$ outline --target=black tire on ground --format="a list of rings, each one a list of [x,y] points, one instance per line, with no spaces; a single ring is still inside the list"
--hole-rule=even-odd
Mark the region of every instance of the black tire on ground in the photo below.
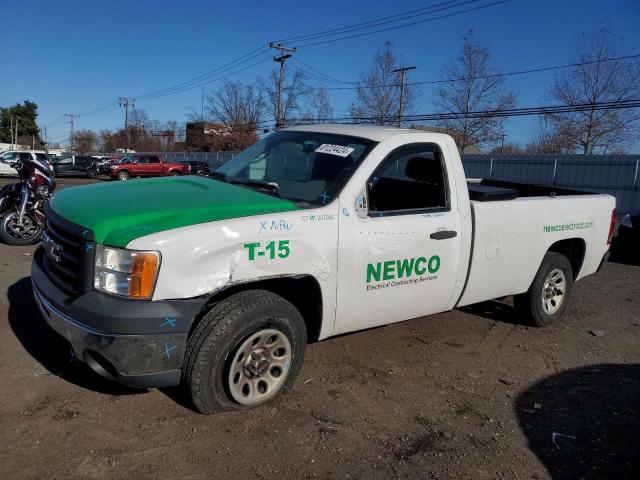
[[[128,171],[124,170],[123,170],[119,172],[118,173],[117,178],[122,181],[129,180],[131,176],[130,175]]]
[[[514,297],[514,304],[517,313],[531,324],[540,327],[549,326],[557,322],[562,316],[569,303],[574,281],[572,268],[567,258],[562,254],[551,252],[547,252],[528,291]],[[553,304],[551,308],[556,309],[549,312],[545,311],[544,305],[545,287],[550,275],[559,271],[562,273],[558,277],[564,277],[564,286],[562,290],[562,300]]]
[[[299,311],[289,302],[280,296],[264,290],[251,290],[235,294],[212,306],[193,331],[187,345],[182,372],[182,381],[190,394],[196,409],[201,413],[210,414],[222,411],[249,408],[262,404],[290,390],[302,366],[306,345],[307,336],[305,323]],[[290,367],[278,390],[269,398],[258,404],[242,405],[233,399],[230,389],[230,370],[241,345],[250,337],[264,329],[273,329],[286,336],[291,348],[291,358]]]
[[[181,173],[178,171],[172,171],[171,174],[173,176],[181,176]]]
[[[16,211],[9,211],[0,218],[0,239],[5,243],[9,245],[22,246],[37,244],[40,241],[42,233],[42,229],[34,220],[29,218],[28,220],[37,226],[33,233],[27,237],[23,238],[18,238],[10,234],[7,230],[8,227],[7,222],[11,221],[12,217],[19,215]]]
[[[89,169],[91,170],[87,170],[86,174],[88,179],[95,179],[98,175],[97,171],[94,169]]]

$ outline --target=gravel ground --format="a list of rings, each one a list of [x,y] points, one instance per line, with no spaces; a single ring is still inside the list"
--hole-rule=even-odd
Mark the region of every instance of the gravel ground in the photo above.
[[[99,378],[85,367],[70,363],[61,342],[42,320],[30,292],[29,273],[33,248],[0,246],[0,317],[0,470],[3,478],[169,478],[192,479],[230,478],[355,479],[423,478],[526,479],[559,478],[640,478],[640,268],[610,262],[600,273],[577,283],[571,304],[561,324],[543,330],[522,325],[508,303],[491,302],[327,340],[308,346],[304,368],[292,392],[259,409],[203,417],[192,410],[179,389],[129,390]],[[63,179],[61,187],[87,182]]]

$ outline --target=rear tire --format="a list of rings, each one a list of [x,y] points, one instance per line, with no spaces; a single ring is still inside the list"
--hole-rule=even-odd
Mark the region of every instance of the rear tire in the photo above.
[[[306,344],[306,326],[300,313],[291,303],[279,296],[264,290],[251,290],[235,294],[214,305],[195,328],[188,342],[183,366],[182,379],[198,411],[207,414],[228,410],[253,408],[273,399],[282,393],[290,390],[302,366]]]
[[[517,313],[533,325],[541,327],[549,326],[559,321],[567,307],[574,283],[572,268],[567,258],[559,253],[547,252],[528,291],[514,297],[514,303]]]

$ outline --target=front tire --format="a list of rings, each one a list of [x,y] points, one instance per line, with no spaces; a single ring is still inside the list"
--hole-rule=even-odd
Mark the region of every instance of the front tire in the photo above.
[[[172,176],[181,176],[181,173],[178,171],[171,171],[170,174]]]
[[[518,313],[530,323],[536,326],[543,327],[557,323],[567,307],[574,281],[572,268],[567,258],[559,253],[547,252],[528,291],[514,297],[514,304]]]
[[[117,176],[118,180],[123,181],[125,181],[130,179],[130,175],[128,171],[120,171]]]
[[[19,214],[17,211],[11,211],[0,217],[0,238],[5,243],[10,245],[21,246],[32,245],[39,242],[42,234],[42,229],[36,221],[27,215],[24,216],[22,225],[17,225]]]
[[[197,326],[188,342],[182,374],[183,382],[190,393],[194,404],[199,412],[209,414],[227,410],[251,408],[262,404],[290,390],[302,366],[306,344],[306,326],[300,313],[291,303],[279,296],[265,290],[252,290],[235,294],[214,305]]]

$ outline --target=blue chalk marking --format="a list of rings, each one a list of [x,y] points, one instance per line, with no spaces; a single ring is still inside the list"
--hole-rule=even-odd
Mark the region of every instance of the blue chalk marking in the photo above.
[[[320,196],[321,200],[322,198],[322,203],[325,204],[329,198],[329,197],[325,190]]]
[[[85,245],[85,249],[87,252],[93,250],[94,246],[94,244],[90,243],[86,243]]]
[[[167,359],[170,358],[170,354],[173,350],[177,348],[177,345],[174,345],[166,343],[165,345],[165,349],[164,354],[165,354]]]
[[[165,318],[165,322],[159,326],[161,327],[159,328],[166,326],[176,327],[177,319],[173,318]]]
[[[260,222],[259,234],[260,234],[267,229],[266,224],[267,226],[267,221],[260,221],[259,224]]]

